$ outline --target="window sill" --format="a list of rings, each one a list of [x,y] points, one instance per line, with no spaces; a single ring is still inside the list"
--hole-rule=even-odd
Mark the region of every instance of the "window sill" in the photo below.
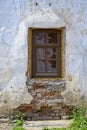
[[[65,84],[65,78],[33,78],[29,79],[28,77],[26,84],[29,86],[30,85],[36,84],[40,83],[38,84],[48,85],[51,84],[49,85],[54,84],[56,84],[54,83],[59,84]]]

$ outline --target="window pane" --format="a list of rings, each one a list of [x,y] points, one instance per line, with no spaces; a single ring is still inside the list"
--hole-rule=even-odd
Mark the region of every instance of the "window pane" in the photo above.
[[[36,44],[44,44],[45,42],[45,33],[43,32],[37,32],[35,36],[35,40]]]
[[[56,48],[48,48],[47,50],[46,48],[46,53],[47,59],[56,59]]]
[[[45,59],[45,48],[37,48],[36,53],[36,58],[39,59]]]
[[[49,43],[52,44],[50,43],[56,44],[57,42],[57,33],[48,33],[48,43]]]
[[[45,72],[45,68],[46,62],[45,60],[37,60],[37,64],[36,67],[37,65],[36,72]]]
[[[49,60],[47,63],[47,71],[50,72],[57,72],[56,64],[56,60]]]

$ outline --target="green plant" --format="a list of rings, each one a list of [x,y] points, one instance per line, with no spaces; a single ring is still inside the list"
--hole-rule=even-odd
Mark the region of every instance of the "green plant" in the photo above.
[[[17,120],[15,125],[12,130],[24,130],[23,125],[23,114],[20,112],[18,115],[18,120]]]
[[[72,116],[73,120],[70,127],[70,130],[87,130],[87,118],[86,114],[87,110],[83,107],[79,108],[81,109],[74,109],[73,112]]]

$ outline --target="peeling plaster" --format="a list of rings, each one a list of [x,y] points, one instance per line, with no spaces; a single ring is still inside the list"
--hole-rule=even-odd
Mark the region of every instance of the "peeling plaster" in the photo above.
[[[65,67],[66,71],[65,75],[66,83],[66,90],[63,95],[66,104],[70,104],[71,100],[70,95],[72,98],[72,104],[78,104],[82,96],[83,97],[87,100],[87,87],[86,89],[87,81],[87,47],[87,28],[86,30],[87,24],[87,14],[86,16],[87,8],[87,1],[85,0],[72,1],[70,0],[54,0],[54,3],[52,0],[40,1],[41,0],[36,1],[39,4],[35,4],[35,1],[28,0],[21,0],[23,1],[17,0],[13,1],[9,0],[8,1],[2,0],[4,1],[0,1],[0,39],[0,78],[0,111],[1,111],[8,106],[9,110],[14,108],[22,104],[23,103],[29,103],[31,102],[33,98],[30,93],[24,91],[24,88],[26,88],[26,81],[27,79],[26,74],[27,68],[28,52],[27,54],[28,45],[27,41],[28,29],[29,27],[46,28],[55,28],[66,27],[66,32],[65,38],[66,36],[65,45]],[[12,91],[14,90],[15,92]]]

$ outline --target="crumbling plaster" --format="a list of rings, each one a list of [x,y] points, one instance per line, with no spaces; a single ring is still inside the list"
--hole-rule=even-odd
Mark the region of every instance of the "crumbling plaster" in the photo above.
[[[87,26],[87,0],[54,0],[1,0],[0,3],[0,112],[2,112],[4,107],[5,108],[11,109],[15,108],[21,104],[25,103],[29,103],[31,102],[33,98],[27,90],[26,83],[27,78],[26,75],[27,68],[28,54],[28,41],[27,43],[28,29],[29,27],[48,28],[57,28],[64,27],[66,28],[65,33],[65,78],[64,76],[66,83],[66,91],[62,93],[63,96],[66,104],[73,105],[78,103],[82,97],[87,98],[87,86],[86,88],[87,80]]]

